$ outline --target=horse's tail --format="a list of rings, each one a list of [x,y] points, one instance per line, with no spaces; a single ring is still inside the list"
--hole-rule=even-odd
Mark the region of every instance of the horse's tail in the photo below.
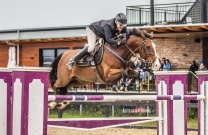
[[[52,69],[49,76],[51,87],[53,88],[54,85],[57,79],[57,70],[58,64],[63,54],[64,53],[61,54],[57,57],[56,57],[50,66],[51,68],[52,66]]]

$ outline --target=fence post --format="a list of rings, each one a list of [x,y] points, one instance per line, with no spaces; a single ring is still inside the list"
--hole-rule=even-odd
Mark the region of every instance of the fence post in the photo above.
[[[45,68],[25,67],[19,67],[15,68],[11,68],[12,72],[13,100],[12,119],[13,117],[12,131],[12,135],[47,135],[47,114],[48,110],[47,106],[48,100],[48,72],[50,72],[50,68]]]
[[[156,111],[157,116],[158,116],[163,119],[163,121],[159,121],[158,124],[158,132],[157,130],[158,135],[181,135],[179,134],[187,135],[187,101],[183,100],[169,100],[167,101],[160,101],[157,105],[157,113]],[[189,71],[157,71],[159,72],[155,72],[156,78],[156,95],[185,95],[187,94],[186,87],[186,80],[188,72]],[[184,122],[182,126],[182,121]]]
[[[207,101],[208,93],[208,71],[196,71],[196,73],[198,77],[198,95],[204,95],[206,98],[206,102],[202,100],[199,100],[198,103],[198,135],[204,135],[208,134],[207,129],[208,123],[207,119],[208,115],[208,105]]]
[[[11,101],[12,97],[11,82],[11,72],[10,70],[5,68],[1,68],[0,71],[0,92],[1,90],[0,99],[1,106],[0,117],[0,128],[1,134],[6,135],[11,135],[11,131],[12,127],[11,128],[12,123],[11,122],[12,119],[11,114],[12,116],[11,109],[12,106]]]

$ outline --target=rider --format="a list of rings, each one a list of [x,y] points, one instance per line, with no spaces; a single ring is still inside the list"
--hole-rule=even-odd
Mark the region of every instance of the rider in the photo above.
[[[125,45],[126,43],[126,39],[125,39],[118,41],[113,38],[118,35],[120,33],[124,34],[124,33],[128,34],[127,27],[126,29],[127,22],[127,18],[125,14],[121,13],[118,13],[115,18],[108,20],[103,20],[90,24],[86,29],[87,38],[88,42],[88,46],[85,47],[76,54],[73,58],[69,60],[67,65],[70,71],[72,68],[73,64],[82,58],[88,53],[92,52],[94,50],[97,37],[98,38],[102,38],[108,43],[114,45]]]

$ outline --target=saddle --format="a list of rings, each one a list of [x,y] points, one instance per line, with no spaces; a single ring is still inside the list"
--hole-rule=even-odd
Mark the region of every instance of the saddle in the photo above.
[[[89,53],[80,60],[75,63],[77,67],[78,66],[81,67],[94,66],[98,65],[102,60],[103,53],[104,47],[103,48],[104,41],[101,37],[96,43],[95,48],[91,53]],[[85,44],[85,46],[88,46],[88,44]]]

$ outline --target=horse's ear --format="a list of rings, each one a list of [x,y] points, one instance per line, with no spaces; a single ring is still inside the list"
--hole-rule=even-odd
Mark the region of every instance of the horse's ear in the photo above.
[[[152,33],[150,33],[153,39],[153,31],[150,32]]]
[[[145,38],[145,36],[141,30],[141,37],[144,38]]]

